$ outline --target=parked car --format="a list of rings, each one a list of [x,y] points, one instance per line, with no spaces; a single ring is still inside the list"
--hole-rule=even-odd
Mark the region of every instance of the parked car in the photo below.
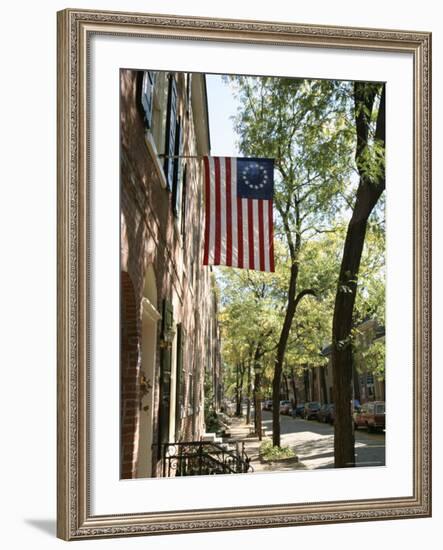
[[[263,410],[267,410],[270,411],[272,410],[272,406],[273,402],[272,399],[268,399],[263,402]]]
[[[284,414],[288,415],[291,413],[292,409],[292,405],[291,401],[287,400],[282,400],[281,402],[280,400],[280,405],[279,410],[280,414]]]
[[[292,415],[294,418],[303,416],[304,408],[305,403],[303,402],[299,402],[292,411]]]
[[[363,405],[359,411],[354,414],[354,424],[355,428],[364,427],[371,431],[381,430],[385,429],[385,401],[375,401],[373,402],[369,402]]]
[[[323,404],[317,413],[317,419],[321,422],[328,423],[332,423],[331,420],[331,416],[333,408],[334,410],[334,405],[332,404]]]
[[[311,402],[307,402],[304,406],[303,417],[304,418],[308,420],[317,417],[317,414],[320,409],[321,405],[319,402],[315,401]]]

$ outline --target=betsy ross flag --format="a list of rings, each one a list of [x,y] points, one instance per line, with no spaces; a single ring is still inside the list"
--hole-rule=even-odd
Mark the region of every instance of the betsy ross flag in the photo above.
[[[273,223],[273,173],[274,164],[272,159],[223,157],[204,157],[205,179],[205,232],[204,265],[221,265],[272,272],[274,271]]]

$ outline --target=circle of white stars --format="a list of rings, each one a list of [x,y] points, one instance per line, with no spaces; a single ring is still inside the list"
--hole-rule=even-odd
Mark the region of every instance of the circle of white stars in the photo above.
[[[268,182],[268,175],[263,165],[261,165],[255,162],[248,165],[244,167],[242,174],[242,178],[244,182],[249,188],[258,190],[266,186]],[[248,179],[249,171],[254,168],[258,169],[261,173],[262,178],[258,178],[262,181],[256,184],[251,183]]]

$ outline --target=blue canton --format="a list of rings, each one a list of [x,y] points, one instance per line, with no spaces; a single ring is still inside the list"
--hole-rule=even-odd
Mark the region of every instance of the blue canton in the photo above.
[[[237,158],[237,196],[243,198],[271,200],[273,196],[273,175],[274,163],[273,159],[253,158]]]

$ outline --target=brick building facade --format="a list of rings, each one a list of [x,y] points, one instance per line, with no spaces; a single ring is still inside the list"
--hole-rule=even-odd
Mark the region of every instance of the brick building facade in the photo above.
[[[121,379],[121,478],[160,476],[159,453],[160,443],[200,439],[205,430],[204,419],[205,378],[211,381],[209,390],[217,403],[220,362],[215,284],[210,268],[202,265],[204,224],[202,162],[196,157],[209,154],[210,146],[205,77],[200,74],[123,70],[120,75],[121,93],[120,123],[121,133]]]

